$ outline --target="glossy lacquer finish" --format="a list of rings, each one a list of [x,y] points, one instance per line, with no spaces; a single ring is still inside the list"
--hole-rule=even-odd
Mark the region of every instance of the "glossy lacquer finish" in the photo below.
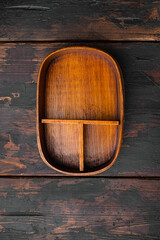
[[[39,151],[43,161],[53,168],[61,172],[74,175],[93,175],[107,170],[115,161],[119,153],[122,137],[124,111],[123,88],[123,82],[119,67],[113,58],[109,55],[99,50],[85,47],[70,47],[51,53],[43,62],[40,69],[37,92],[37,136]]]

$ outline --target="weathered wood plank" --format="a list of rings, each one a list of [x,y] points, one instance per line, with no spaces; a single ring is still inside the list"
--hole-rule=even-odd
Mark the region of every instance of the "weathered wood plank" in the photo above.
[[[12,1],[0,1],[0,41],[13,40],[49,40],[118,40],[140,40],[144,41],[147,40],[160,40],[160,18],[159,14],[160,8],[159,1],[152,0],[138,1],[134,0],[130,1],[108,0],[80,0],[70,0],[66,1],[62,0],[56,0],[52,1],[46,0],[45,2],[41,0],[34,2],[30,0],[16,0]]]
[[[125,43],[75,43],[43,44],[1,44],[0,47],[0,150],[0,174],[5,174],[54,175],[59,174],[45,165],[41,159],[38,152],[36,140],[36,84],[40,65],[43,59],[51,52],[63,47],[75,45],[82,45],[99,48],[111,54],[119,63],[123,71],[125,88],[125,121],[123,142],[119,157],[114,165],[102,175],[112,175],[116,176],[125,175],[135,176],[142,175],[151,176],[160,175],[160,167],[159,163],[160,149],[159,145],[160,139],[160,50],[160,45],[157,43]]]
[[[159,239],[160,233],[160,214],[159,210],[160,204],[160,185],[158,180],[113,179],[97,179],[93,178],[85,179],[63,179],[59,180],[53,179],[6,179],[0,178],[0,238],[4,240],[9,239],[27,239],[31,240],[40,239],[93,239],[124,240],[135,239],[140,240]]]

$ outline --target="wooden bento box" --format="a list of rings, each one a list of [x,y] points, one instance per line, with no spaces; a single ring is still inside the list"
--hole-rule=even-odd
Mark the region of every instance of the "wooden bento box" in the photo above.
[[[85,47],[69,47],[54,52],[47,56],[43,62],[40,69],[37,91],[37,141],[40,154],[44,162],[52,168],[60,172],[72,175],[76,175],[80,176],[97,174],[106,170],[114,163],[118,155],[121,146],[124,117],[124,96],[123,81],[120,69],[114,59],[108,54],[96,49]]]

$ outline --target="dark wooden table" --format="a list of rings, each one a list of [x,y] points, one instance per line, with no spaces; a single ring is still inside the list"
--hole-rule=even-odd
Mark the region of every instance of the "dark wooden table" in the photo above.
[[[119,240],[138,239],[147,240],[160,238],[160,129],[160,1],[144,0],[140,1],[98,0],[58,0],[48,1],[6,0],[0,2],[0,160],[0,239],[27,239],[32,240],[47,239],[78,239],[82,240],[99,239]],[[88,46],[97,48],[109,53],[117,60],[122,69],[125,87],[125,123],[122,147],[116,163],[107,171],[94,177],[87,177],[77,178],[63,175],[52,170],[43,163],[38,152],[36,140],[36,92],[38,71],[42,60],[50,53],[56,50],[68,46]]]

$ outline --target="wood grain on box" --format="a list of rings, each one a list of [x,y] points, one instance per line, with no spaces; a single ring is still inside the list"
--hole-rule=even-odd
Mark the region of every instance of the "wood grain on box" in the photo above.
[[[41,66],[39,74],[39,79],[37,89],[37,141],[40,154],[44,162],[52,168],[64,173],[72,175],[93,175],[107,170],[115,161],[118,155],[121,146],[124,116],[124,94],[122,74],[119,67],[113,58],[106,53],[94,48],[82,47],[71,47],[61,49],[52,53],[46,57]]]

